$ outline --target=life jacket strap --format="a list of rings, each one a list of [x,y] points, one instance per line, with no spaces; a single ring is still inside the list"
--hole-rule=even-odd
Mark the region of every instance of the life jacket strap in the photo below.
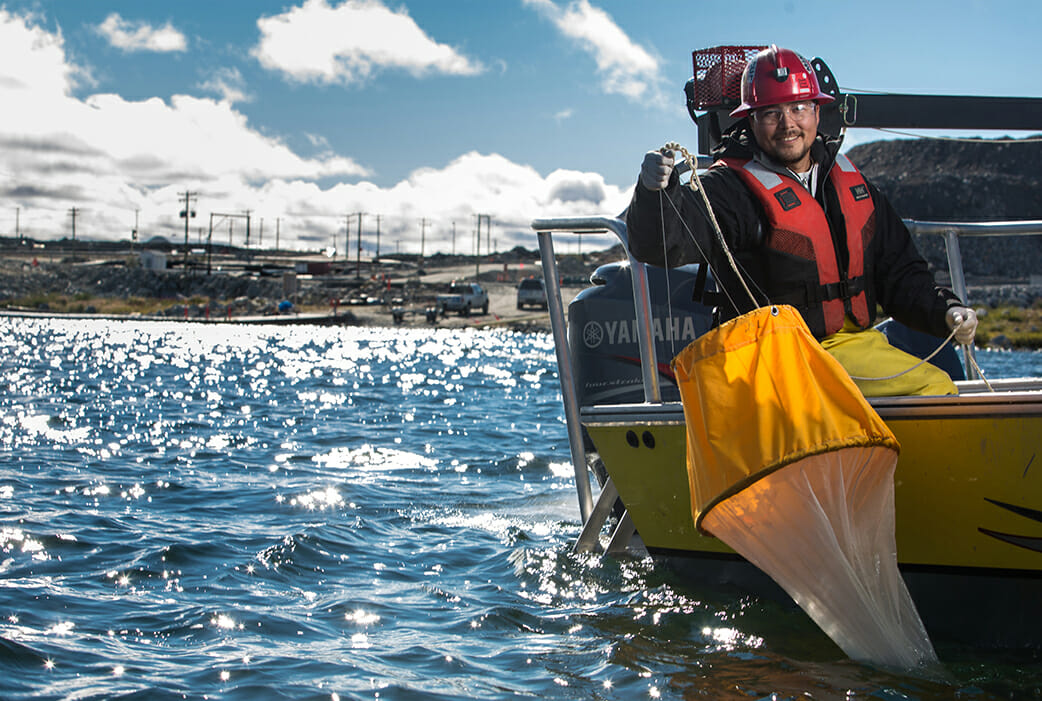
[[[823,284],[805,283],[806,301],[810,303],[817,303],[834,300],[847,300],[855,297],[865,291],[865,276],[858,276],[851,279],[846,279],[822,285]]]

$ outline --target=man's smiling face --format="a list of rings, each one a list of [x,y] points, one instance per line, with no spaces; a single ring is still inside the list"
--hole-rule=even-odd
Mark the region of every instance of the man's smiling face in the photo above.
[[[752,112],[750,121],[754,136],[761,149],[774,160],[796,172],[805,172],[811,166],[810,149],[816,137],[819,120],[818,107],[813,101],[797,101],[762,108]]]

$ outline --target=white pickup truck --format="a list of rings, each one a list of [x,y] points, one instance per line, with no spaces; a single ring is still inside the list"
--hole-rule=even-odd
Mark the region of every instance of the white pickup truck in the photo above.
[[[438,294],[437,299],[437,306],[442,316],[453,310],[464,317],[479,308],[483,314],[488,314],[489,298],[487,293],[479,284],[459,281],[453,281],[447,294]]]

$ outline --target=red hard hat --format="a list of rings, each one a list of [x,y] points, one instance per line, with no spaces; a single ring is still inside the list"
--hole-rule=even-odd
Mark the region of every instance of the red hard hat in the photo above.
[[[742,104],[729,114],[740,119],[756,108],[795,101],[812,100],[819,104],[831,103],[835,98],[821,91],[815,72],[809,62],[794,51],[772,45],[758,53],[748,62],[742,74],[741,91]]]

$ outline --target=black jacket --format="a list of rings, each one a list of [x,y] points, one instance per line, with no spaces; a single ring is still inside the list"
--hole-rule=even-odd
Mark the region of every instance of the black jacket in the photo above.
[[[638,260],[654,265],[673,267],[708,259],[719,286],[727,294],[719,303],[720,317],[725,320],[771,302],[775,291],[762,254],[768,223],[762,205],[731,168],[713,168],[700,177],[728,245],[757,301],[754,306],[726,261],[699,194],[680,182],[675,170],[665,191],[650,191],[637,183],[626,217],[630,250]],[[865,252],[866,292],[870,315],[875,322],[877,303],[884,312],[911,328],[942,338],[950,333],[944,318],[949,306],[963,304],[950,290],[938,287],[905,226],[885,197],[868,181],[875,210],[876,231]],[[826,141],[820,133],[812,149],[812,156],[819,166],[817,199],[826,213],[841,269],[845,275],[848,259],[841,208],[829,174],[840,145],[839,140]],[[777,164],[760,152],[746,122],[741,122],[725,136],[714,157],[755,158],[784,178],[792,178],[787,169]]]

